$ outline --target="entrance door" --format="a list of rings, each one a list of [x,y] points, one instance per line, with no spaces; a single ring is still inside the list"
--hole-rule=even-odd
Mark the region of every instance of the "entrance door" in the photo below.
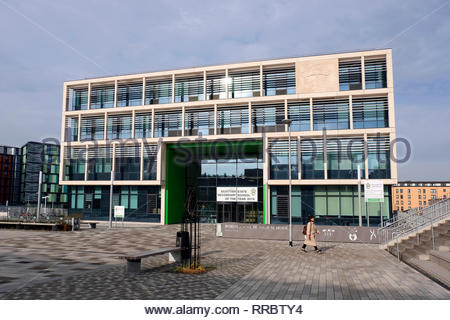
[[[256,204],[254,203],[237,203],[236,213],[237,221],[235,222],[246,223],[257,223],[257,211]]]
[[[217,214],[218,221],[219,223],[226,222],[235,222],[233,218],[233,203],[217,203],[217,210],[218,216]]]

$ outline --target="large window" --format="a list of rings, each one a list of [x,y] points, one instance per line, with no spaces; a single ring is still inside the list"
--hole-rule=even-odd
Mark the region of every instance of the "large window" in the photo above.
[[[285,111],[284,103],[279,104],[261,105],[252,105],[252,124],[254,133],[261,132],[280,132],[285,131],[285,125],[281,123],[285,116]]]
[[[114,170],[116,180],[140,180],[140,154],[141,150],[140,146],[117,146],[115,152],[115,172]]]
[[[198,110],[186,110],[185,115],[185,136],[209,135],[214,135],[214,109],[200,109]]]
[[[369,179],[390,179],[390,144],[389,137],[378,136],[376,137],[369,137],[367,142],[368,148],[368,161]]]
[[[180,102],[199,101],[204,100],[204,96],[203,92],[204,84],[203,76],[191,76],[193,77],[181,78],[176,78],[175,87],[175,102]]]
[[[126,83],[118,85],[117,100],[117,107],[133,106],[137,106],[142,105],[142,82],[140,83]]]
[[[78,141],[78,117],[67,117],[66,120],[66,128],[65,141],[67,142]]]
[[[217,111],[217,134],[232,134],[249,133],[249,111],[248,106],[240,106],[238,107],[220,107]]]
[[[270,162],[270,179],[289,179],[289,144],[287,138],[282,140],[274,140],[270,142],[269,150]],[[297,154],[298,147],[298,143],[296,139],[291,139],[291,179],[298,179],[298,152]]]
[[[90,109],[110,108],[114,107],[114,85],[106,85],[102,86],[94,86],[91,88]]]
[[[94,116],[90,117],[85,117],[81,118],[81,141],[98,140],[103,140],[104,138],[104,116]]]
[[[223,72],[219,73],[207,74],[206,86],[207,96],[207,100],[211,100],[224,99],[226,98],[226,83],[225,74],[226,73]]]
[[[156,104],[164,104],[172,102],[172,79],[163,79],[159,80],[147,80],[146,84],[145,97],[145,105]]]
[[[107,135],[108,139],[127,139],[131,138],[132,128],[132,114],[126,115],[109,115],[108,118]]]
[[[263,73],[263,77],[264,95],[267,96],[279,95],[294,94],[296,93],[295,67],[293,65],[292,67],[278,68],[270,68],[264,69]]]
[[[347,60],[339,61],[339,86],[341,91],[350,90],[357,90],[362,89],[362,81],[361,64],[361,60],[353,60],[349,61]]]
[[[85,178],[86,148],[76,148],[66,147],[64,150],[64,180],[67,181],[84,180]]]
[[[111,180],[112,160],[112,147],[94,147],[88,149],[88,180]]]
[[[157,156],[158,150],[157,145],[152,145],[146,144],[144,146],[143,173],[143,180],[156,180],[157,178]]]
[[[260,74],[259,70],[251,71],[236,71],[230,72],[228,76],[229,80],[227,80],[228,84],[228,98],[242,98],[249,97],[260,96],[261,92],[260,91],[261,87],[260,82]]]
[[[135,118],[135,138],[150,138],[152,135],[152,114],[151,112],[148,112],[144,113],[136,113]]]
[[[349,129],[349,103],[348,99],[329,99],[327,100],[313,100],[313,110],[314,126],[314,130],[324,130],[322,129],[332,130]]]
[[[346,185],[332,186],[324,186],[317,185],[313,186],[293,186],[291,202],[292,208],[292,219],[293,223],[306,223],[308,216],[315,216],[317,225],[355,225],[359,225],[358,192],[357,186]],[[270,211],[271,215],[271,223],[289,223],[289,199],[288,186],[270,186],[271,206]],[[390,187],[385,185],[384,194],[384,200],[381,213],[379,203],[368,203],[367,209],[370,225],[375,226],[379,224],[382,215],[384,220],[389,219],[391,215],[391,200]],[[364,226],[367,224],[366,213],[366,207],[361,205],[362,218]],[[361,196],[364,197],[363,191]]]
[[[165,111],[161,112],[155,112],[154,131],[154,137],[164,137],[181,136],[182,128],[182,116],[181,111],[177,112],[177,111],[174,112]]]
[[[323,141],[318,139],[301,139],[301,171],[302,179],[324,179],[324,158]]]
[[[303,101],[289,102],[288,105],[288,118],[292,120],[291,127],[291,131],[307,131],[311,130],[310,123],[311,122],[310,115],[310,103],[308,99]]]
[[[67,105],[67,110],[71,111],[80,110],[86,110],[88,105],[88,90],[87,86],[82,88],[73,88],[69,89]]]
[[[386,58],[366,58],[364,65],[365,65],[365,85],[366,89],[385,88],[387,87],[387,81],[386,62]]]
[[[389,126],[388,121],[388,101],[387,97],[366,97],[362,98],[353,98],[352,102],[353,116],[353,126],[355,129],[368,128],[383,128]]]
[[[328,179],[358,179],[357,167],[360,165],[360,169],[361,177],[364,178],[364,141],[362,137],[360,138],[355,138],[351,139],[347,138],[335,138],[327,140],[327,170]]]

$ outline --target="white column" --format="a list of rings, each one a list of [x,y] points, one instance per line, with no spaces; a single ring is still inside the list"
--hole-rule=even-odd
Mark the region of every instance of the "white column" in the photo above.
[[[140,160],[140,181],[143,181],[144,164],[144,142],[141,142],[140,147],[141,145]]]
[[[107,135],[108,119],[108,114],[105,110],[104,119],[104,139],[102,140],[106,140],[108,139]]]
[[[260,96],[263,96],[263,67],[264,66],[260,65]]]
[[[91,104],[91,88],[92,86],[90,81],[88,84],[88,95],[87,99],[88,97],[87,104],[87,109],[90,110]]]
[[[287,99],[284,99],[284,118],[287,119],[288,119],[288,106]],[[285,126],[285,131],[289,129],[287,123]]]
[[[310,100],[310,131],[313,131],[314,130],[313,115],[313,100],[312,98],[308,99]]]
[[[181,136],[185,136],[185,106],[183,106],[182,109],[182,132]]]
[[[81,116],[79,113],[78,118],[78,129],[77,140],[78,142],[82,139],[80,138],[81,136]]]
[[[217,104],[214,104],[214,135],[217,135],[217,129],[218,125],[217,120]]]
[[[154,135],[154,126],[155,120],[154,122],[155,116],[155,112],[154,108],[150,111],[152,112],[151,125],[151,136],[153,139]]]
[[[249,134],[253,133],[252,122],[252,105],[251,101],[249,101],[248,106],[248,120],[249,130]]]
[[[364,150],[365,168],[365,177],[364,175],[363,180],[365,179],[369,179],[368,163],[368,145],[367,138],[368,140],[367,133],[364,133]]]
[[[136,113],[135,115],[135,110],[133,110],[132,113],[132,129],[131,138],[134,139],[135,137],[135,119]]]
[[[226,99],[227,99],[231,98],[229,96],[229,89],[228,76],[229,78],[228,73],[228,68],[226,68],[225,71],[225,87]]]
[[[206,96],[207,92],[206,88],[207,82],[207,76],[206,71],[203,71],[203,93],[204,99],[203,99],[204,101],[208,100]]]
[[[172,103],[176,102],[175,101],[175,74],[172,74]]]
[[[89,149],[89,145],[86,145],[85,152],[85,167],[84,180],[87,181],[88,179],[88,169],[89,159],[88,155]]]
[[[147,78],[143,77],[142,86],[142,106],[146,105],[145,104],[145,91],[146,83],[146,79]]]

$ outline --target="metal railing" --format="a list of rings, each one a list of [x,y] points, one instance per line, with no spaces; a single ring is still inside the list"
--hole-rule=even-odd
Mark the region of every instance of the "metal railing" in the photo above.
[[[397,245],[397,254],[399,259],[399,252],[398,247],[400,239],[419,232],[422,229],[430,227],[432,236],[433,250],[435,249],[434,238],[434,231],[433,224],[449,217],[450,217],[450,199],[444,199],[422,209],[410,209],[406,215],[398,216],[385,222],[385,226],[378,229],[378,233],[381,247],[386,246],[390,243]]]

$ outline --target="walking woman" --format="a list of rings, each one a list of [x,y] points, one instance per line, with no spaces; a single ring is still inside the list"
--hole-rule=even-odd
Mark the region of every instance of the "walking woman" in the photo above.
[[[321,253],[321,249],[318,249],[315,234],[320,234],[320,233],[317,229],[314,223],[315,219],[314,217],[310,216],[308,219],[307,227],[306,231],[305,240],[303,245],[301,249],[302,252],[307,252],[306,249],[307,245],[315,247],[314,248],[316,253]]]

